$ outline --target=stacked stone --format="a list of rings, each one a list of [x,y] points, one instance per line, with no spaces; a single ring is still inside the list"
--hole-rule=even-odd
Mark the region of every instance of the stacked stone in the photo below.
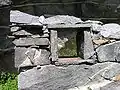
[[[120,26],[119,24],[111,23],[110,24],[106,24],[97,26],[97,29],[93,28],[95,29],[91,29],[93,30],[92,37],[94,46],[97,56],[97,60],[100,62],[118,62],[120,61],[119,57],[120,59],[120,33],[119,35],[120,30]]]
[[[50,64],[49,55],[50,57],[50,52],[49,48],[50,43],[49,38],[49,33],[48,29],[45,28],[41,29],[43,28],[39,26],[29,27],[29,28],[25,26],[24,27],[22,26],[17,27],[19,26],[15,26],[11,27],[11,33],[7,36],[12,39],[12,43],[14,44],[14,54],[15,58],[14,56],[15,67],[18,68],[25,67],[29,67],[41,65],[46,65]]]

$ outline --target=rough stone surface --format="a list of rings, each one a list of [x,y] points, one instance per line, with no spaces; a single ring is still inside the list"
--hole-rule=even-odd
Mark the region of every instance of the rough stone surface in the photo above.
[[[120,30],[120,25],[115,23],[108,23],[110,24],[106,24],[101,27],[101,31],[100,32],[103,37],[111,38],[120,39],[120,32],[119,34]]]
[[[79,47],[78,51],[79,49],[79,55],[83,57],[81,58],[87,59],[91,58],[94,54],[95,53],[92,41],[91,33],[88,31],[82,31],[84,32],[79,32],[78,34],[78,38],[77,43],[79,39],[78,47]]]
[[[15,32],[11,35],[18,36],[28,36],[32,35],[32,34],[24,30],[20,30],[20,31]]]
[[[120,81],[116,81],[118,82],[113,82],[104,86],[105,87],[101,87],[100,90],[120,90]]]
[[[10,30],[11,32],[15,32],[21,29],[20,27],[14,26],[15,27],[11,27]]]
[[[109,61],[118,61],[119,63],[120,59],[119,61],[120,56],[119,58],[120,52],[120,42],[118,41],[113,43],[112,43],[100,46],[97,50],[98,60],[98,61],[102,62]]]
[[[74,24],[84,22],[79,18],[77,18],[73,16],[63,15],[58,15],[48,18],[47,17],[43,23],[44,24]]]
[[[26,48],[22,47],[21,49],[21,47],[17,47],[15,50],[15,67],[18,67],[16,68],[21,67],[29,66],[38,65],[43,65],[50,64],[50,62],[49,58],[50,52],[45,49],[40,49],[30,48]]]
[[[15,10],[16,11],[11,11],[10,14],[10,22],[15,23],[21,23],[31,25],[41,25],[43,24],[39,23],[39,17],[37,16],[35,16],[28,14]]]
[[[33,45],[39,45],[37,46],[42,45],[49,45],[49,40],[46,38],[18,38],[20,39],[16,39],[12,42],[17,46],[33,46],[31,45],[35,46]]]
[[[11,0],[0,0],[0,6],[9,5],[11,4]]]
[[[21,72],[18,77],[18,85],[19,90],[52,90],[88,90],[86,89],[79,89],[82,88],[84,84],[84,86],[89,86],[86,88],[90,87],[90,84],[94,84],[102,82],[103,82],[103,84],[106,79],[104,78],[110,78],[110,79],[115,76],[115,75],[120,73],[120,65],[117,63],[99,63],[101,64],[89,65],[71,65],[67,67],[57,67],[53,65],[44,66],[36,67],[35,67],[24,72]],[[99,88],[95,86],[94,86],[94,88]],[[76,89],[71,89],[73,88],[78,88]]]

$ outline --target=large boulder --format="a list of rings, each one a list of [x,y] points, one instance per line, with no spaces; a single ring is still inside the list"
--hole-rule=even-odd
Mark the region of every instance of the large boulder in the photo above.
[[[119,54],[120,56],[120,41],[118,41],[113,43],[112,43],[104,45],[103,45],[98,48],[97,48],[96,52],[97,50],[98,61],[101,62],[111,61],[115,61],[119,62],[120,61],[119,57],[120,58]]]
[[[60,67],[52,65],[44,66],[40,66],[36,67],[26,70],[25,71],[20,73],[18,77],[18,86],[19,90],[53,90],[89,90],[86,88],[92,88],[92,90],[94,90],[96,88],[100,88],[100,86],[96,87],[96,83],[97,84],[101,82],[104,84],[101,86],[104,86],[109,83],[111,83],[112,82],[107,79],[111,79],[115,76],[120,73],[120,65],[117,63],[99,63],[101,64],[89,65],[71,65],[66,67],[62,66]],[[83,87],[83,86],[87,89],[82,89]],[[107,84],[106,82],[107,80]]]

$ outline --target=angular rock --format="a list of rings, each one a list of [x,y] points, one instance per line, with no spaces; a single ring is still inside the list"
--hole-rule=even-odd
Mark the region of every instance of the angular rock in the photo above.
[[[32,35],[32,34],[24,30],[20,30],[20,31],[15,32],[11,35],[20,36],[28,36]]]
[[[11,0],[0,0],[0,6],[10,5],[11,4]]]
[[[39,17],[38,16],[34,16],[26,13],[21,12],[17,10],[12,11],[14,10],[12,10],[10,13],[10,22],[13,23],[21,23],[19,24],[23,23],[21,24],[34,25],[42,25],[39,21]]]
[[[78,48],[79,54],[82,58],[87,59],[91,58],[94,54],[95,53],[94,48],[92,41],[91,33],[89,31],[85,31],[83,32],[79,32],[77,37],[78,41],[77,39],[78,44]]]
[[[34,63],[34,65],[47,65],[51,63],[50,60],[50,52],[45,49],[41,49],[38,51],[36,51],[33,61]]]
[[[46,18],[43,23],[44,24],[74,24],[84,22],[79,18],[77,18],[73,16],[63,15],[58,15],[48,18]]]
[[[17,47],[19,48],[15,48],[15,55],[14,53],[15,57],[15,67],[17,68],[22,64],[26,57],[25,53],[27,50],[27,48],[23,48]]]
[[[15,26],[17,27],[12,27],[10,28],[11,32],[15,32],[21,29],[22,28]]]
[[[100,39],[98,40],[93,40],[94,43],[98,45],[104,44],[110,41],[106,39]]]
[[[49,36],[50,35],[46,33],[42,35],[37,34],[35,35],[30,36],[33,38],[41,38],[39,37],[46,38],[44,37],[48,38]]]
[[[109,24],[107,24],[103,25],[100,32],[103,37],[112,38],[116,39],[120,39],[120,32],[119,34],[120,30],[120,25],[119,24],[111,23]]]
[[[117,63],[98,63],[100,64],[90,65],[72,65],[65,67],[59,67],[52,65],[45,66],[35,67],[24,72],[21,72],[18,77],[18,86],[19,90],[53,90],[88,90],[88,86],[89,87],[94,89],[91,90],[95,90],[96,88],[100,88],[100,86],[98,87],[96,87],[97,84],[101,82],[102,83],[103,81],[103,86],[105,86],[106,80],[105,78],[110,78],[114,76],[119,73],[120,73],[120,65]],[[81,89],[82,87],[86,87],[87,89]],[[110,75],[106,77],[105,74],[108,75],[106,74]],[[108,81],[108,83],[111,83],[111,81]],[[94,87],[93,85],[94,83]],[[78,89],[75,89],[76,88]]]
[[[100,90],[120,90],[120,81],[116,81],[118,82],[112,82],[100,88]]]
[[[120,56],[120,41],[116,41],[118,42],[115,42],[108,44],[100,46],[96,51],[97,51],[98,59],[99,62],[111,61],[115,61],[119,62],[120,61],[119,57],[120,58],[119,54]]]
[[[12,42],[17,46],[31,46],[34,45],[32,46],[37,45],[39,46],[44,45],[49,45],[49,40],[46,38],[18,38],[20,39],[16,39]]]
[[[17,47],[15,50],[15,66],[16,68],[21,67],[31,66],[36,65],[43,65],[50,64],[49,55],[50,57],[50,52],[44,49],[38,49],[40,50],[33,48],[27,48],[21,47]]]

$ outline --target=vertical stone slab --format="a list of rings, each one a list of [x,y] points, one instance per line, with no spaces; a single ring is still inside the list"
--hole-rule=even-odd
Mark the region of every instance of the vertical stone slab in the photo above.
[[[56,37],[58,37],[57,30],[51,30],[50,36],[51,44],[51,55],[52,61],[57,61],[58,59],[58,41],[57,43],[58,38]]]
[[[91,58],[94,54],[95,53],[92,41],[91,34],[89,31],[82,31],[77,34],[77,39],[78,45],[77,43],[78,51],[79,56],[83,58],[83,59],[87,59]]]

